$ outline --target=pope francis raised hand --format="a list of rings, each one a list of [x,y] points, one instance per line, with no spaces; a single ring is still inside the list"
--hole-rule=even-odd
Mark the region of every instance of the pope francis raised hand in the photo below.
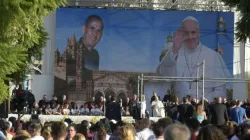
[[[230,78],[230,74],[226,66],[224,61],[220,55],[215,51],[207,47],[202,44],[199,39],[200,35],[200,31],[199,24],[197,19],[191,16],[185,18],[182,22],[181,26],[176,32],[174,36],[172,46],[167,46],[170,48],[166,54],[157,68],[157,73],[163,76],[176,77],[196,77],[198,62],[200,65],[204,59],[206,63],[205,68],[205,78]],[[220,96],[225,98],[226,94],[227,83],[222,82],[205,82],[204,88],[205,94],[205,98],[210,101],[212,101],[214,97]],[[175,82],[175,92],[179,98],[181,98],[187,95],[191,95],[192,97],[196,97],[196,82],[190,82],[182,81],[180,82]],[[199,98],[202,97],[202,82],[199,82]],[[202,67],[203,66],[199,67],[200,76],[202,76]]]

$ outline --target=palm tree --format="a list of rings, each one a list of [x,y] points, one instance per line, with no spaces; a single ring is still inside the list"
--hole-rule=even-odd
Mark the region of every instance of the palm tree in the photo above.
[[[236,27],[236,38],[239,42],[240,41],[246,42],[247,38],[250,38],[250,26],[249,28],[250,22],[250,1],[248,0],[220,0],[226,4],[224,5],[230,6],[228,7],[236,8],[236,10],[240,12],[240,18],[238,22],[237,20]]]

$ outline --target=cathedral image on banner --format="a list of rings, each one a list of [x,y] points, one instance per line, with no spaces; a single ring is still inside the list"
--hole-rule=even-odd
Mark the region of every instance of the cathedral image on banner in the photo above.
[[[129,79],[138,75],[142,73],[130,72],[124,72],[108,71],[96,70],[88,72],[87,73],[86,77],[82,77],[86,75],[83,70],[82,61],[83,50],[81,48],[77,48],[76,43],[76,38],[74,34],[69,38],[67,40],[67,46],[62,54],[57,49],[55,53],[54,73],[55,77],[55,93],[60,96],[61,95],[67,95],[69,100],[72,101],[80,102],[80,103],[91,100],[92,100],[94,96],[97,101],[100,96],[104,96],[106,97],[114,95],[119,99],[126,101],[126,97],[132,97],[133,93],[132,89],[129,85]],[[145,74],[153,76],[157,73],[145,73]]]

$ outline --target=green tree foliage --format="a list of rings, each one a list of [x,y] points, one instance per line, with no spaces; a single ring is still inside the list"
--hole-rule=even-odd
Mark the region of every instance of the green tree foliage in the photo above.
[[[8,98],[8,84],[5,82],[13,79],[10,78],[21,80],[25,77],[25,73],[28,69],[28,65],[31,56],[37,56],[41,55],[41,50],[46,44],[47,34],[43,27],[43,18],[47,15],[56,10],[56,8],[64,4],[65,4],[66,0],[0,0],[0,48],[0,95],[0,102]]]
[[[250,38],[250,6],[250,0],[220,0],[222,1],[227,5],[231,7],[236,8],[237,11],[240,11],[240,18],[238,22],[236,24],[236,38],[238,41],[242,41],[246,42],[247,38]]]
[[[47,36],[48,36],[47,32],[45,32],[44,28],[41,26],[37,33],[40,34],[39,42],[34,44],[34,46],[31,46],[29,49],[28,47],[25,53],[28,54],[25,57],[25,63],[23,63],[19,64],[19,69],[15,72],[7,76],[15,83],[19,83],[20,81],[24,81],[27,77],[26,78],[26,74],[30,72],[30,69],[28,65],[26,64],[31,63],[32,63],[31,59],[32,55],[34,57],[38,57],[42,55],[42,47],[43,49],[46,45]]]

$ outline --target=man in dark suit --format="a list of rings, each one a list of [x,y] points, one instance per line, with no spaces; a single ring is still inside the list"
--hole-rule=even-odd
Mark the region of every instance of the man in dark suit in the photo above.
[[[209,108],[209,111],[211,120],[211,124],[213,124],[219,127],[225,124],[227,124],[225,123],[229,120],[226,106],[223,104],[222,103],[222,99],[221,97],[217,97],[216,99],[216,103],[211,105]]]
[[[165,94],[162,101],[165,103],[169,103],[170,101],[171,94],[169,90],[168,91],[166,95]]]
[[[130,115],[136,120],[140,119],[140,113],[141,115],[140,110],[140,105],[138,101],[137,95],[135,94],[134,93],[132,100],[129,101],[129,103]]]
[[[109,118],[107,119],[112,120],[121,121],[121,109],[119,104],[115,102],[117,101],[116,100],[115,96],[112,96],[111,99],[111,103],[108,104],[106,110],[106,118]]]
[[[178,105],[177,108],[179,114],[178,121],[181,121],[179,122],[183,123],[187,120],[191,118],[192,118],[194,111],[194,107],[191,105],[190,100],[187,99],[189,98],[183,97],[183,104]]]

